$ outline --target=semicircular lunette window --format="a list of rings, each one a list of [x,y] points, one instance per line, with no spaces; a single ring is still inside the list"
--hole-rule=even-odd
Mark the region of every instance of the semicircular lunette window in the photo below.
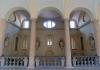
[[[73,29],[77,28],[76,23],[74,20],[71,20],[70,23],[70,28]]]
[[[47,28],[53,28],[57,25],[56,24],[54,21],[50,20],[46,21],[43,23],[43,25],[46,29]]]
[[[29,22],[30,24],[29,20],[24,20],[23,23],[22,27],[26,29],[30,28],[29,27]]]

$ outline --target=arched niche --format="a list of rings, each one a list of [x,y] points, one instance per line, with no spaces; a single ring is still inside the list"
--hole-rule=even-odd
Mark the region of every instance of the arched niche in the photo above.
[[[93,22],[94,21],[94,17],[92,13],[88,9],[80,7],[81,8],[77,8],[70,13],[69,20],[70,35],[71,43],[72,53],[73,57],[75,54],[76,56],[79,55],[87,55],[85,56],[90,55],[96,55],[95,39],[95,26]]]
[[[6,21],[7,25],[5,33],[5,37],[4,48],[4,56],[28,56],[29,49],[28,45],[29,47],[30,32],[30,28],[31,24],[30,15],[28,11],[26,9],[17,7],[18,8],[14,8],[9,11],[8,12],[6,18],[7,16]]]
[[[37,37],[35,38],[39,39],[36,41],[39,42],[39,48],[36,44],[36,49],[37,47],[36,51],[36,55],[39,56],[50,56],[48,55],[46,55],[46,54],[48,50],[52,51],[53,55],[50,55],[51,56],[63,56],[65,55],[64,46],[63,47],[61,43],[63,42],[63,46],[64,44],[64,35],[65,37],[64,30],[64,22],[62,14],[59,10],[59,9],[52,7],[47,7],[42,9],[41,9],[38,16],[36,26],[36,33]],[[60,51],[58,52],[54,51],[56,50]]]

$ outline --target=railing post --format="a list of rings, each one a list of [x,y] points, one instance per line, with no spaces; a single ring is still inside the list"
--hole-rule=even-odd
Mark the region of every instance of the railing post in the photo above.
[[[27,67],[28,62],[28,58],[26,56],[24,59],[24,66]]]
[[[76,57],[72,57],[72,65],[75,66],[76,66],[77,60],[77,58]]]
[[[5,57],[0,57],[1,68],[2,67],[4,66],[4,61],[5,63],[4,58]]]
[[[35,60],[36,64],[36,67],[39,67],[39,61],[40,61],[38,56]]]
[[[65,60],[63,56],[61,59],[61,64],[63,68],[65,64]]]

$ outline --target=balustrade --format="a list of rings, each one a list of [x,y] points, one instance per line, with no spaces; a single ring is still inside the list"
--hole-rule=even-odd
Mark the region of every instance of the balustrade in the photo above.
[[[27,67],[28,65],[28,58],[26,57],[0,57],[0,66],[5,67]]]
[[[43,56],[45,57],[41,56],[43,57],[36,57],[35,60],[35,66],[38,67],[64,67],[65,65],[65,57],[47,57]]]
[[[42,56],[38,57],[35,57],[35,67],[65,67],[66,61],[65,62],[65,57],[49,57]],[[75,67],[94,67],[99,66],[99,60],[98,62],[99,57],[95,56],[73,56],[72,59],[72,66]],[[0,67],[27,67],[28,65],[28,57],[0,57]]]
[[[75,56],[73,57],[72,58],[72,65],[76,67],[79,66],[77,67],[84,66],[82,67],[86,66],[89,67],[94,66],[98,66],[100,64],[98,63],[99,61],[98,62],[99,57],[95,56]]]

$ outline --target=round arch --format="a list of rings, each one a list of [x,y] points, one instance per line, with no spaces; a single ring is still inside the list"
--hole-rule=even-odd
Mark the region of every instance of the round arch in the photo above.
[[[50,12],[54,15],[54,13],[57,17],[57,15],[62,18],[63,18],[63,14],[62,13],[58,8],[52,7],[46,7],[42,9],[39,11],[38,17],[42,15],[43,14],[47,13],[47,12],[51,13]]]
[[[96,28],[93,22],[95,18],[94,19],[94,15],[89,9],[82,7],[77,7],[79,8],[75,8],[70,12],[69,17],[70,21],[69,23],[70,27],[69,25],[70,31],[70,39],[71,37],[70,41],[71,40],[70,44],[71,42],[72,51],[72,55],[75,55],[74,53],[77,53],[76,55],[83,55],[84,54],[85,55],[89,54],[87,55],[94,55],[98,54],[96,53],[95,52],[96,51],[94,47],[95,47],[95,28]],[[84,50],[83,53],[80,52],[80,54],[78,54],[77,51],[72,50],[77,48],[78,49],[82,48],[80,49]],[[90,48],[94,49],[94,52],[92,51],[90,51],[90,53],[84,51],[88,50],[92,49]],[[73,42],[76,44],[75,46],[73,43]],[[77,29],[76,33],[75,30],[75,29]],[[72,20],[73,22],[72,24],[71,22]],[[77,37],[77,41],[76,39]],[[92,37],[92,41],[91,39]]]
[[[11,9],[6,13],[5,18],[7,21],[9,17],[14,11],[21,10],[26,11],[30,16],[29,11],[28,12],[25,8],[21,7],[15,7]]]
[[[75,12],[76,11],[84,11],[85,12],[90,16],[91,20],[94,20],[94,16],[92,12],[88,9],[83,7],[76,7],[78,8],[74,8],[71,12],[69,16],[70,19],[71,14]]]
[[[39,12],[37,20],[37,22],[36,27],[37,25],[36,29],[38,34],[37,33],[37,38],[39,38],[42,42],[43,43],[45,44],[41,46],[44,46],[43,49],[40,49],[36,51],[36,56],[37,55],[46,56],[44,55],[49,56],[47,55],[52,56],[59,56],[59,55],[63,56],[65,53],[64,49],[60,48],[57,48],[53,46],[57,46],[55,45],[60,46],[58,44],[54,44],[55,42],[59,42],[60,38],[61,39],[65,40],[64,39],[61,35],[61,38],[60,36],[56,38],[57,40],[54,39],[57,33],[59,32],[60,34],[60,30],[61,28],[61,33],[64,33],[65,35],[64,27],[63,16],[59,9],[54,7],[44,7],[46,8],[42,8]],[[56,50],[58,49],[62,52],[60,53],[54,52],[54,54],[51,52],[47,52],[45,51],[52,50],[50,51]],[[39,37],[39,33],[43,32],[42,31],[46,34],[45,35],[44,34],[40,36]],[[42,54],[37,53],[39,51],[41,51]],[[54,48],[49,49],[48,47],[54,47]],[[45,38],[43,39],[44,35],[45,36]],[[39,30],[42,29],[44,30]],[[43,51],[45,52],[42,52]],[[45,54],[46,53],[48,54]]]

